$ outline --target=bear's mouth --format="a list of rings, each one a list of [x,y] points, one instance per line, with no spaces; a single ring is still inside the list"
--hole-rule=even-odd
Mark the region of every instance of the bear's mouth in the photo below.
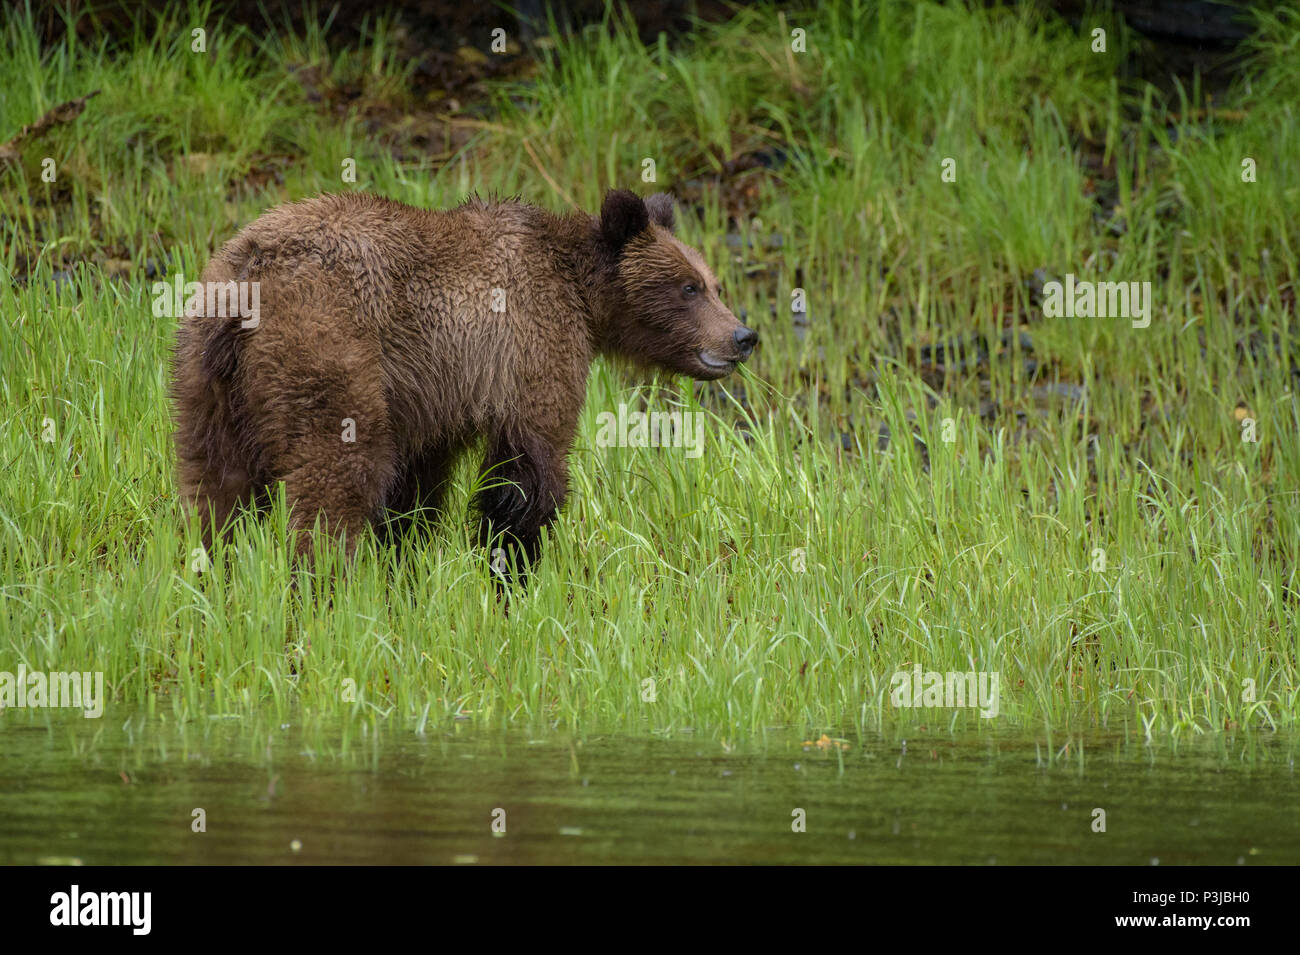
[[[712,371],[725,374],[733,370],[737,363],[737,359],[729,359],[716,356],[706,350],[702,350],[697,353],[697,360],[706,368]]]

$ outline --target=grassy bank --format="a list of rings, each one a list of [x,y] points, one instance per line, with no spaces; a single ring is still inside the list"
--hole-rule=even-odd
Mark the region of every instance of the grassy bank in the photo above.
[[[1165,93],[1123,79],[1122,56],[1138,40],[1104,17],[1109,52],[1092,53],[1090,33],[1031,13],[892,3],[844,4],[802,14],[753,7],[684,41],[643,47],[623,20],[549,43],[470,103],[414,95],[395,28],[380,22],[359,49],[331,50],[321,31],[291,37],[224,27],[196,10],[103,42],[70,35],[42,53],[27,15],[10,15],[0,42],[0,139],[65,101],[102,89],[78,118],[51,130],[0,171],[0,462],[0,670],[102,670],[116,702],[188,716],[256,710],[389,719],[410,726],[454,717],[745,735],[779,723],[834,733],[914,722],[969,728],[983,723],[972,710],[895,709],[888,693],[895,670],[996,671],[1001,677],[1000,724],[1072,730],[1124,725],[1155,733],[1293,726],[1300,707],[1296,568],[1300,550],[1300,354],[1295,303],[1300,137],[1295,9],[1263,19],[1240,84],[1210,99],[1193,85]],[[717,386],[639,387],[603,364],[595,369],[573,460],[573,494],[530,588],[502,613],[462,515],[473,474],[463,469],[448,519],[428,546],[396,555],[370,540],[350,566],[325,561],[331,588],[289,586],[283,507],[204,559],[176,504],[165,381],[173,325],[150,314],[151,282],[165,269],[195,277],[211,251],[270,204],[327,190],[365,189],[428,207],[454,204],[472,190],[514,193],[551,208],[595,208],[607,186],[677,192],[681,233],[714,263],[730,304],[764,335],[746,374]],[[708,414],[704,452],[596,446],[597,415],[622,403],[697,408]],[[1039,288],[1069,273],[1083,280],[1152,282],[1154,308],[1149,328],[1118,318],[1045,318]],[[207,52],[191,53],[191,28],[203,24]],[[806,30],[806,53],[790,50],[792,29]],[[1255,160],[1256,182],[1242,182],[1243,158]],[[356,160],[356,183],[340,179],[345,159]]]

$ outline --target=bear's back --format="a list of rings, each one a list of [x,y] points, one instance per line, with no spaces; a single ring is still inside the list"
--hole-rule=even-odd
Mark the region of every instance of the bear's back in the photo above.
[[[273,341],[302,341],[309,326],[336,340],[353,342],[379,356],[395,414],[417,435],[438,432],[441,419],[461,419],[479,428],[513,414],[522,394],[541,395],[556,376],[579,387],[591,358],[580,285],[561,250],[575,227],[526,203],[471,200],[448,211],[430,211],[369,194],[325,195],[272,208],[242,230],[215,255],[204,277],[211,281],[245,280],[260,283],[261,324],[251,347],[273,349]]]

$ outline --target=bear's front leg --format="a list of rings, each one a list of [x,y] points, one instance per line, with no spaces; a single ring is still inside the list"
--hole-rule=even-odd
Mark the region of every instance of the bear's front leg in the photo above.
[[[542,528],[550,525],[567,495],[567,463],[563,449],[556,448],[544,438],[533,434],[502,432],[491,438],[480,479],[482,486],[477,498],[477,507],[480,513],[479,544],[488,549],[493,569],[501,579],[521,582],[540,554]]]

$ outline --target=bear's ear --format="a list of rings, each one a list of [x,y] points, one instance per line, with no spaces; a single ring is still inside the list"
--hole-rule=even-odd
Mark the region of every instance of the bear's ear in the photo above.
[[[648,228],[649,224],[649,216],[645,202],[633,193],[626,190],[610,190],[606,195],[601,208],[600,219],[600,230],[603,239],[613,252],[618,253],[631,238]]]
[[[671,195],[664,193],[655,193],[646,199],[645,203],[651,223],[657,224],[670,231],[674,230],[674,201]]]

